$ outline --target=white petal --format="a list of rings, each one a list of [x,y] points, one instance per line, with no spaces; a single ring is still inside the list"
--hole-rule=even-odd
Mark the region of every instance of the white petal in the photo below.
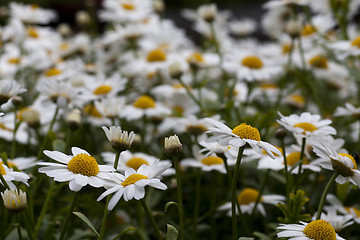
[[[70,190],[74,191],[75,192],[79,191],[80,189],[81,191],[82,186],[76,183],[74,179],[69,182],[69,186]]]
[[[120,188],[114,195],[109,202],[108,209],[109,210],[111,211],[116,205],[120,199],[124,192],[124,188]]]

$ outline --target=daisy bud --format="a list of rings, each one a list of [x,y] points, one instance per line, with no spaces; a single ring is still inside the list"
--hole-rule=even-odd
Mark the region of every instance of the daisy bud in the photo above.
[[[169,73],[171,77],[176,79],[180,78],[183,73],[183,70],[180,63],[176,61],[177,62],[175,62],[170,65],[169,66],[168,71],[169,69]]]
[[[164,12],[165,9],[165,5],[163,0],[157,0],[153,1],[153,6],[154,10],[158,13],[160,13]]]
[[[70,129],[72,130],[76,130],[81,124],[81,111],[78,109],[74,109],[68,113],[66,118],[66,122]]]
[[[89,14],[85,11],[78,11],[76,14],[76,22],[80,25],[88,25],[90,23],[91,19]]]
[[[287,134],[287,131],[285,129],[281,128],[279,130],[278,128],[275,132],[275,137],[281,140],[285,138]]]
[[[16,213],[21,212],[26,206],[27,202],[26,193],[21,190],[11,189],[10,190],[6,189],[1,195],[5,206],[9,211]]]
[[[60,23],[62,24],[59,24],[57,28],[57,32],[62,36],[65,37],[70,35],[71,33],[71,29],[69,25],[65,23]]]
[[[169,138],[165,138],[165,150],[166,154],[170,155],[170,156],[174,155],[178,155],[182,150],[182,145],[177,135],[173,135],[175,136],[170,136]]]
[[[199,7],[197,11],[198,15],[199,16],[204,20],[209,23],[213,22],[216,16],[217,12],[217,6],[214,4],[209,4],[207,5],[203,5]]]
[[[21,106],[23,102],[23,98],[19,96],[14,96],[11,101],[12,101],[13,105],[17,108]]]
[[[289,20],[285,26],[285,30],[292,38],[296,38],[300,36],[302,29],[301,23],[299,21],[295,20]]]
[[[129,134],[127,131],[122,131],[120,127],[111,126],[109,129],[107,127],[103,126],[102,128],[104,131],[114,150],[117,151],[121,152],[126,150],[129,149],[134,139],[135,135],[135,133],[131,131]]]
[[[38,128],[40,125],[40,114],[37,110],[33,109],[29,109],[29,110],[24,111],[21,113],[21,117],[23,121],[27,123],[29,127],[36,128]]]

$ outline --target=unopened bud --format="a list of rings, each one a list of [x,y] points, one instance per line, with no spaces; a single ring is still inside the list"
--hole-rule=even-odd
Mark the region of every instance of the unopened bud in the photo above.
[[[300,36],[302,29],[301,23],[299,21],[295,20],[289,20],[285,26],[285,30],[287,34],[288,33],[292,38],[296,38]]]
[[[71,30],[70,26],[66,23],[62,23],[60,24],[59,24],[57,28],[57,32],[62,36],[65,37],[70,35],[71,34]]]
[[[177,79],[180,78],[183,73],[183,71],[182,67],[180,63],[176,61],[176,62],[173,63],[169,65],[169,68],[168,68],[170,76],[173,78]]]
[[[177,135],[173,135],[168,138],[165,138],[165,152],[170,156],[172,156],[180,154],[182,151],[182,145]]]
[[[217,6],[214,4],[209,4],[207,5],[203,5],[198,8],[197,12],[200,17],[205,21],[211,23],[214,21],[217,14]]]
[[[287,131],[285,129],[281,128],[277,130],[276,129],[275,136],[275,137],[281,140],[285,138],[287,134]]]
[[[76,130],[81,124],[81,111],[78,109],[74,109],[68,113],[66,118],[66,122],[68,126],[71,130]]]
[[[38,128],[40,125],[40,113],[36,110],[31,108],[24,111],[22,111],[21,116],[22,120],[27,123],[28,126],[32,128]]]
[[[90,23],[91,19],[89,14],[85,11],[78,11],[76,14],[76,22],[80,25],[88,25]]]
[[[5,207],[10,211],[16,213],[18,213],[25,209],[27,202],[26,193],[21,190],[11,189],[7,189],[1,194]]]
[[[19,96],[14,96],[11,101],[12,101],[13,105],[17,108],[21,106],[23,103],[23,98]]]
[[[163,0],[157,0],[153,1],[153,6],[154,10],[158,13],[160,13],[164,12],[165,9],[165,5]]]

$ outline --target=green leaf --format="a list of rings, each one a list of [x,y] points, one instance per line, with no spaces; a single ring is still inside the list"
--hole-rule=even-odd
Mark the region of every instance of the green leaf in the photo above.
[[[250,237],[240,237],[239,240],[254,240],[254,238]]]
[[[264,234],[260,232],[254,232],[253,235],[257,237],[261,240],[273,240],[271,238]]]
[[[56,151],[64,152],[65,148],[65,144],[66,145],[64,141],[59,139],[55,139],[52,143],[53,150]]]
[[[123,235],[129,231],[135,230],[137,228],[133,227],[129,227],[123,230],[114,238],[112,239],[114,240],[118,239]]]
[[[165,212],[167,212],[168,207],[172,205],[176,205],[178,208],[178,203],[177,203],[173,201],[170,201],[166,203],[164,209]]]
[[[79,212],[73,212],[73,214],[80,218],[83,222],[87,224],[90,228],[96,235],[98,238],[100,235],[94,227],[88,218],[83,214]]]
[[[167,229],[166,240],[176,240],[178,236],[179,233],[177,229],[173,226],[169,224],[167,224]]]

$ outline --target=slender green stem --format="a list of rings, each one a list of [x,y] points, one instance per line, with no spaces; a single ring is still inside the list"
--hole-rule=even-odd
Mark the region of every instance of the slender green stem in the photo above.
[[[59,107],[57,107],[54,114],[53,118],[50,124],[49,129],[45,136],[45,137],[40,147],[38,152],[36,161],[40,159],[47,143],[49,137],[49,133],[51,132],[57,116],[59,109]]]
[[[185,89],[190,98],[198,105],[202,112],[206,112],[203,110],[205,110],[202,105],[200,101],[196,98],[190,90],[188,86],[183,82],[181,78],[177,78],[177,79]]]
[[[17,112],[15,109],[14,114],[14,125],[13,136],[11,150],[11,154],[10,156],[12,160],[15,156],[16,146],[16,134],[19,124],[17,122]]]
[[[198,220],[199,210],[201,195],[200,193],[201,189],[201,172],[199,168],[197,169],[196,170],[196,191],[195,202],[195,206],[193,220],[193,226],[192,239],[196,239],[197,227]]]
[[[20,223],[20,218],[19,214],[16,214],[16,224],[18,236],[18,239],[21,240],[23,239],[22,236],[21,228]]]
[[[290,201],[289,198],[290,191],[289,184],[289,178],[288,167],[286,154],[285,143],[284,138],[281,139],[282,150],[283,156],[284,170],[286,185],[285,184],[286,190],[286,202],[289,208]]]
[[[300,184],[301,179],[300,174],[301,176],[302,167],[305,153],[306,139],[307,138],[303,137],[302,141],[300,157],[300,163],[299,165],[297,177],[294,189],[294,192],[296,192]]]
[[[256,209],[259,203],[264,190],[266,184],[268,180],[268,179],[271,169],[268,169],[265,174],[263,182],[259,190],[259,193],[256,199],[254,207],[251,214],[252,218],[252,220],[255,214]]]
[[[233,232],[232,236],[233,240],[238,240],[237,218],[236,210],[237,202],[237,197],[236,193],[238,176],[243,153],[245,147],[243,146],[239,148],[237,159],[234,172],[232,183],[232,205],[231,203],[232,209],[232,228]],[[241,213],[241,208],[239,208],[239,209]]]
[[[320,200],[318,209],[317,211],[316,220],[319,220],[321,216],[322,210],[325,202],[326,196],[332,183],[333,183],[338,176],[340,174],[337,172],[335,172],[330,179],[325,188],[323,192],[322,196]]]
[[[28,218],[25,213],[26,212],[22,212],[22,213],[24,220],[28,236],[28,237],[30,240],[34,240],[34,239],[32,231],[33,228],[30,226]]]
[[[108,208],[109,202],[111,198],[111,195],[108,195],[107,197],[105,206],[103,216],[101,228],[100,232],[100,236],[99,236],[98,240],[102,240],[104,237],[105,231],[108,215]],[[114,162],[114,168],[117,169],[119,158],[121,151],[117,151]]]
[[[39,232],[41,225],[42,227],[42,222],[44,218],[50,201],[52,197],[53,192],[55,185],[55,181],[51,181],[51,183],[46,195],[46,197],[41,210],[40,215],[38,219],[35,227],[35,231],[34,234],[35,238],[36,238]]]
[[[1,173],[0,174],[0,178],[4,186],[8,189],[10,189],[9,185],[8,184]]]
[[[179,235],[179,239],[182,240],[184,236],[184,220],[182,196],[181,180],[180,173],[179,161],[177,156],[174,156],[174,165],[176,173],[177,187],[178,206],[179,208],[179,218],[180,228]]]
[[[68,226],[70,222],[71,216],[73,215],[73,211],[77,201],[79,195],[79,191],[77,192],[75,192],[73,199],[68,212],[60,235],[59,240],[63,240],[67,231]]]
[[[145,212],[149,218],[152,225],[155,231],[156,235],[159,240],[162,240],[163,239],[161,235],[161,233],[152,214],[151,213],[151,212],[146,203],[144,200],[145,199],[140,199],[140,202]]]

